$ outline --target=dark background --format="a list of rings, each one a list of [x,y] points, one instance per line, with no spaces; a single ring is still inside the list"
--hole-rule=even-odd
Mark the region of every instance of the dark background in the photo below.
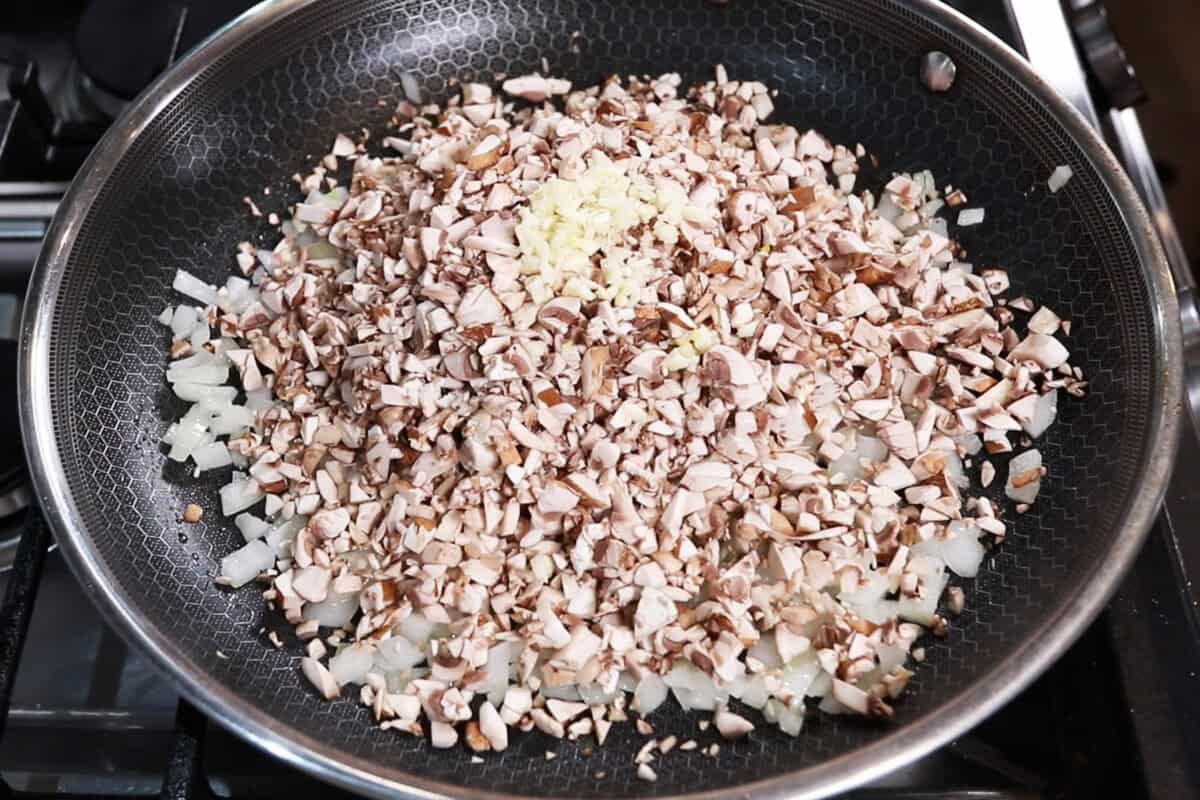
[[[1106,0],[1109,18],[1149,96],[1149,100],[1137,108],[1151,150],[1163,176],[1169,203],[1194,270],[1200,261],[1200,102],[1200,63],[1196,54],[1197,34],[1200,30],[1200,3],[1195,0],[1160,0],[1151,4],[1141,0]]]

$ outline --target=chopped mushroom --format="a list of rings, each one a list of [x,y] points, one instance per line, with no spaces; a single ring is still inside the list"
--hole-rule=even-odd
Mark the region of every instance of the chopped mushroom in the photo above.
[[[982,486],[986,488],[986,487],[990,486],[995,476],[995,466],[989,461],[984,461],[981,466],[980,481]]]
[[[458,740],[458,734],[454,726],[440,721],[435,720],[430,723],[430,739],[433,747],[441,749],[446,749],[454,746]]]
[[[724,707],[719,707],[714,716],[713,721],[721,735],[728,739],[742,738],[754,730],[754,725],[739,715],[729,711]]]
[[[975,271],[947,229],[984,221],[961,189],[940,193],[932,173],[901,174],[854,194],[863,149],[769,120],[776,104],[768,86],[718,77],[690,89],[674,74],[576,89],[567,81],[535,74],[510,77],[498,87],[466,82],[451,103],[425,106],[411,75],[383,156],[365,151],[367,135],[339,136],[309,175],[274,248],[240,244],[222,288],[181,272],[173,283],[187,301],[158,318],[171,329],[168,383],[192,408],[164,436],[168,459],[236,470],[220,498],[247,542],[222,560],[219,583],[232,588],[256,582],[303,642],[302,674],[326,700],[353,692],[381,726],[429,737],[435,747],[506,751],[511,729],[605,744],[614,724],[631,721],[643,737],[637,775],[655,781],[652,760],[699,744],[654,737],[653,711],[664,701],[714,712],[698,724],[733,740],[768,722],[796,736],[804,714],[795,675],[812,674],[826,707],[886,720],[925,651],[913,644],[924,631],[946,634],[938,603],[958,613],[965,595],[947,582],[979,571],[987,543],[1005,538],[1003,512],[969,483],[976,457],[1028,447],[1056,419],[1058,398],[1082,395],[1087,384],[1062,340],[1071,325],[1029,297],[1008,298],[1013,278],[1000,266]],[[1014,456],[1004,490],[1019,511],[1029,508],[1047,471],[1037,450]],[[763,708],[761,723],[728,710],[729,696]],[[979,483],[988,488],[997,468],[984,458]],[[333,181],[340,158],[353,175]]]
[[[318,659],[307,657],[301,663],[303,674],[325,699],[335,699],[340,693],[337,684],[329,670]]]
[[[479,717],[479,727],[482,734],[486,737],[491,749],[500,752],[508,748],[508,731],[507,726],[492,703],[485,701],[480,708]]]

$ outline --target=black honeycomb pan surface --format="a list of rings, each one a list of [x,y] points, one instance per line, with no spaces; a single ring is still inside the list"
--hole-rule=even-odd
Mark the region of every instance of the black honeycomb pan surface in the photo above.
[[[562,0],[320,2],[300,10],[221,57],[153,120],[114,169],[84,221],[56,302],[51,361],[53,419],[74,500],[117,590],[211,679],[288,727],[349,756],[430,779],[515,794],[581,796],[650,795],[720,789],[805,768],[893,734],[932,713],[999,663],[1082,587],[1087,571],[1121,532],[1111,525],[1135,494],[1151,406],[1155,349],[1148,290],[1131,240],[1096,172],[1045,109],[991,61],[891,0],[742,0],[720,10],[697,0],[640,0],[625,4]],[[265,221],[248,215],[241,198],[252,195],[266,213],[297,199],[289,177],[327,151],[335,133],[369,127],[378,137],[399,93],[399,74],[412,73],[430,97],[444,97],[453,81],[535,71],[545,57],[552,72],[586,85],[612,73],[682,72],[687,81],[707,78],[718,61],[737,79],[758,79],[779,90],[776,119],[821,130],[839,143],[861,142],[881,160],[881,174],[928,167],[987,211],[985,223],[959,232],[973,262],[1009,268],[1016,292],[1028,293],[1073,322],[1069,345],[1092,385],[1086,399],[1062,398],[1059,423],[1039,443],[1050,471],[1036,506],[1012,524],[1012,533],[967,588],[967,610],[928,651],[890,727],[812,713],[798,739],[762,727],[749,740],[723,746],[717,759],[677,750],[657,763],[658,783],[637,781],[630,759],[642,741],[627,727],[615,728],[608,745],[585,756],[583,745],[520,734],[509,751],[472,765],[465,749],[434,753],[424,741],[370,727],[369,713],[352,700],[319,702],[297,672],[298,645],[270,648],[261,628],[286,627],[266,615],[256,590],[224,591],[211,583],[219,559],[239,544],[238,532],[216,513],[221,475],[195,480],[165,459],[157,439],[181,410],[163,384],[167,335],[154,319],[165,306],[181,301],[169,287],[177,266],[218,284],[233,270],[236,243],[249,238],[272,244]],[[918,56],[932,46],[951,52],[959,66],[958,82],[947,94],[931,95],[918,83]],[[665,707],[653,716],[658,734],[701,738],[695,717]],[[1059,163],[1072,166],[1076,177],[1058,194],[1047,193],[1045,179]],[[198,526],[179,523],[180,509],[194,500],[210,511]]]

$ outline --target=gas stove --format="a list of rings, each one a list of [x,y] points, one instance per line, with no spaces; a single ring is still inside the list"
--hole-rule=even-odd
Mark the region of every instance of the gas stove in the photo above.
[[[181,700],[168,683],[103,623],[39,523],[26,524],[31,497],[16,418],[15,339],[24,289],[44,233],[68,182],[112,119],[162,68],[251,3],[246,0],[42,0],[33,8],[3,11],[7,31],[0,40],[0,165],[0,387],[0,548],[0,587],[6,591],[0,630],[0,796],[284,797],[303,793],[342,794],[273,760],[214,724]],[[848,797],[890,799],[971,798],[975,800],[1118,797],[1160,800],[1200,796],[1200,767],[1189,757],[1200,738],[1200,539],[1188,535],[1200,520],[1200,440],[1189,425],[1164,509],[1137,563],[1104,614],[1044,676],[971,733]],[[1084,0],[946,0],[1022,52],[1103,132],[1144,196],[1182,288],[1193,283],[1132,106],[1143,96],[1096,3]]]

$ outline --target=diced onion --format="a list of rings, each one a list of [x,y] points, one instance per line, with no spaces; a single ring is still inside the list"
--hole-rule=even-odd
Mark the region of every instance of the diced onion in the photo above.
[[[191,456],[196,465],[197,473],[226,466],[232,465],[229,450],[224,442],[214,442],[192,451]]]
[[[912,175],[912,180],[921,187],[921,197],[927,197],[936,194],[937,190],[937,182],[931,170],[925,169],[917,172]]]
[[[241,513],[235,519],[235,524],[247,542],[261,538],[267,534],[271,527],[267,522],[256,516],[246,513]]]
[[[368,673],[373,665],[373,657],[371,651],[365,646],[357,644],[351,644],[343,648],[330,658],[329,663],[330,672],[339,686],[353,683],[356,684],[364,682]]]
[[[221,310],[239,314],[247,308],[255,297],[252,293],[250,281],[238,276],[232,276],[227,279],[225,288],[226,300]]]
[[[897,204],[893,196],[889,193],[884,192],[876,206],[876,214],[888,222],[894,224],[897,219],[904,210]]]
[[[828,470],[831,477],[840,475],[848,482],[860,479],[864,473],[858,455],[855,451],[847,450],[841,456],[830,463]]]
[[[863,435],[857,436],[856,452],[860,458],[865,458],[868,462],[876,464],[881,463],[887,459],[889,452],[887,446],[880,440],[876,438]]]
[[[1052,172],[1047,182],[1050,193],[1056,193],[1066,185],[1070,181],[1074,174],[1072,168],[1066,165],[1059,165]]]
[[[864,460],[870,464],[877,464],[886,460],[889,452],[886,446],[877,438],[859,434],[856,438],[856,447],[852,450],[848,450],[841,456],[830,464],[829,471],[831,475],[841,474],[850,481],[857,480],[865,476],[862,464]]]
[[[307,517],[297,516],[271,527],[266,536],[266,541],[281,558],[288,556],[287,550],[296,535],[306,525]]]
[[[923,593],[921,597],[908,597],[901,595],[897,608],[899,618],[926,626],[932,625],[939,600],[948,580],[944,566],[939,562],[937,571],[923,579]]]
[[[572,684],[566,684],[559,686],[551,687],[544,684],[539,691],[545,698],[550,699],[562,700],[568,702],[581,702],[581,696],[576,685]]]
[[[1030,420],[1022,425],[1031,438],[1039,438],[1055,420],[1057,412],[1057,390],[1053,389],[1039,397]]]
[[[411,671],[395,671],[385,672],[385,680],[388,691],[395,693],[403,693],[410,682],[415,679],[425,676],[429,671],[424,668],[417,668]]]
[[[224,363],[225,359],[205,350],[200,350],[187,357],[174,361],[169,365],[169,369],[177,369],[211,365],[216,364]]]
[[[958,226],[963,227],[971,226],[979,224],[983,222],[985,218],[985,210],[981,208],[974,208],[970,209],[964,209],[960,211],[957,220]]]
[[[969,456],[979,453],[983,446],[982,439],[976,434],[973,433],[955,437],[954,441],[957,445],[963,448],[963,451]]]
[[[273,400],[270,387],[265,387],[246,392],[246,399],[245,406],[248,410],[255,411],[271,407]]]
[[[406,671],[426,661],[426,654],[419,648],[403,636],[392,636],[379,644],[376,661],[381,666],[386,666],[385,671]]]
[[[411,73],[403,72],[399,76],[402,89],[407,100],[414,104],[419,105],[422,103],[422,95],[420,87],[415,77]]]
[[[209,428],[215,435],[228,435],[240,433],[254,424],[255,420],[254,412],[242,406],[229,404],[221,407],[214,415]]]
[[[610,703],[615,699],[619,691],[609,692],[605,692],[603,688],[596,684],[587,684],[585,685],[578,685],[577,688],[581,701],[591,705],[602,705]]]
[[[937,214],[945,204],[943,200],[937,199],[939,200],[931,200],[921,205],[919,209],[920,215],[924,218],[930,218]]]
[[[189,340],[193,350],[201,349],[204,344],[210,340],[211,331],[208,325],[201,320],[193,329]]]
[[[225,363],[228,359],[223,355],[230,350],[239,349],[239,343],[232,339],[227,337],[221,337],[216,343],[213,355],[216,363]]]
[[[220,576],[235,588],[247,584],[259,574],[273,566],[275,562],[275,553],[263,541],[252,541],[222,559],[220,565]]]
[[[784,665],[778,654],[775,642],[775,636],[773,632],[768,632],[763,634],[755,644],[747,652],[747,656],[757,659],[767,669],[773,669]]]
[[[769,723],[776,724],[778,721],[780,711],[784,706],[777,698],[771,697],[764,706],[762,710],[764,719]]]
[[[399,632],[411,641],[419,645],[423,645],[434,638],[439,638],[438,634],[442,632],[445,627],[429,620],[421,613],[415,611],[399,623]]]
[[[731,682],[728,687],[731,695],[752,708],[761,709],[768,700],[768,691],[763,674],[742,676]]]
[[[852,713],[852,710],[835,698],[832,693],[825,696],[818,706],[819,710],[825,713],[833,715],[839,715]]]
[[[1036,449],[1032,449],[1015,456],[1009,463],[1008,479],[1005,486],[1005,494],[1015,502],[1031,504],[1036,498],[1040,488],[1040,480],[1036,480],[1018,487],[1013,485],[1012,481],[1013,477],[1042,466],[1042,460],[1040,452]]]
[[[484,687],[488,700],[498,706],[503,700],[504,694],[509,684],[510,675],[512,664],[521,649],[520,642],[500,642],[489,650],[488,657],[484,669],[487,676]]]
[[[805,709],[803,700],[797,696],[790,705],[783,703],[779,698],[771,698],[763,708],[763,716],[770,723],[776,724],[782,732],[792,736],[798,736],[802,727]]]
[[[805,712],[805,706],[801,698],[797,698],[788,705],[779,702],[780,707],[776,713],[777,718],[776,723],[782,732],[794,737],[799,735],[802,728]]]
[[[211,403],[231,403],[236,396],[236,387],[230,386],[195,383],[187,381],[180,381],[172,384],[172,389],[176,396],[183,400],[194,403],[206,402]]]
[[[177,291],[206,306],[215,305],[218,299],[218,293],[216,287],[209,285],[185,270],[177,269],[172,286]]]
[[[973,524],[966,522],[952,522],[948,527],[948,535],[946,539],[933,538],[919,542],[912,547],[912,554],[934,556],[944,562],[947,568],[960,577],[969,578],[975,577],[986,553],[985,549],[979,540],[982,531]]]
[[[670,687],[680,705],[686,710],[694,709],[713,711],[718,704],[728,701],[728,693],[716,686],[712,678],[689,662],[678,661],[663,679],[666,685]]]
[[[302,615],[305,620],[316,621],[319,625],[332,628],[339,628],[350,622],[359,609],[359,602],[357,594],[338,594],[330,593],[325,600],[319,602],[306,604],[303,609]]]
[[[265,496],[257,482],[252,479],[239,481],[235,480],[221,488],[220,493],[222,508],[223,516],[231,516],[252,506],[261,500]]]
[[[229,374],[229,363],[222,364],[210,364],[202,366],[188,367],[181,367],[177,365],[173,365],[167,370],[166,377],[171,384],[184,382],[219,386],[227,382]]]
[[[832,687],[832,677],[818,667],[817,671],[808,689],[805,693],[806,697],[824,697],[829,693]]]
[[[189,409],[176,425],[168,455],[169,459],[180,462],[184,461],[197,449],[208,443],[208,415],[198,404]]]
[[[970,482],[965,473],[962,462],[957,453],[952,451],[946,451],[946,462],[943,471],[947,478],[960,488],[964,488],[968,487]]]
[[[639,682],[634,694],[632,708],[643,716],[650,714],[655,710],[667,699],[668,687],[662,678],[652,673],[647,675]]]
[[[901,647],[884,643],[880,643],[876,645],[876,651],[879,662],[879,668],[883,674],[886,674],[896,667],[904,664],[907,658],[907,652]]]
[[[173,334],[176,339],[184,339],[188,338],[195,327],[199,319],[199,315],[194,307],[186,305],[178,305],[175,310],[170,325]]]
[[[890,589],[886,576],[876,574],[872,576],[870,580],[853,591],[839,596],[839,601],[856,612],[860,616],[867,621],[878,624],[883,624],[886,620],[895,616],[895,601],[889,601],[884,599]]]

